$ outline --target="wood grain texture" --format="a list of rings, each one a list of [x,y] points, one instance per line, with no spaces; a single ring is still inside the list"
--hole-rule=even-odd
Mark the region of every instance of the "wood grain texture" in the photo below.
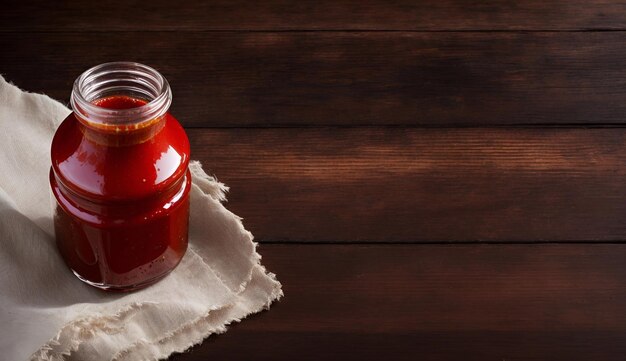
[[[73,80],[88,67],[108,61],[133,60],[156,66],[169,80],[174,92],[173,114],[189,128],[193,158],[202,160],[204,168],[231,187],[227,207],[241,217],[260,243],[264,264],[281,279],[287,296],[270,311],[254,316],[172,360],[478,360],[621,360],[626,352],[626,243],[626,172],[626,101],[625,52],[626,4],[605,0],[486,0],[421,0],[417,1],[345,0],[243,2],[194,0],[179,4],[161,0],[145,1],[52,2],[37,0],[2,7],[0,22],[0,74],[25,89],[67,101]],[[500,244],[396,244],[445,242],[500,242]],[[555,125],[568,127],[533,127],[529,125]]]
[[[539,128],[418,129],[414,128],[334,128],[300,129],[188,129],[192,145],[192,158],[201,160],[206,170],[231,187],[228,207],[244,219],[244,223],[260,241],[378,242],[565,241],[622,241],[626,235],[626,128],[587,129]]]
[[[342,30],[346,29],[369,30],[415,30],[426,31],[449,30],[576,30],[599,29],[626,29],[626,5],[615,1],[599,0],[588,1],[578,0],[561,0],[553,1],[531,0],[512,1],[498,0],[477,1],[455,0],[385,1],[381,0],[261,1],[206,1],[196,0],[178,4],[163,0],[142,1],[53,2],[41,1],[21,1],[19,5],[4,7],[0,15],[0,31],[47,31],[70,30],[74,31],[167,30],[187,31],[192,30]]]
[[[326,125],[390,125],[465,126],[527,124],[624,124],[626,111],[625,33],[395,33],[375,32],[229,33],[122,32],[118,33],[0,33],[0,48],[11,50],[0,53],[0,72],[8,79],[29,91],[44,92],[60,100],[68,100],[73,80],[88,67],[107,61],[133,60],[152,65],[161,71],[171,83],[175,97],[172,110],[186,126],[198,127],[293,126]]]
[[[286,297],[268,311],[231,327],[226,334],[211,338],[188,354],[174,356],[170,360],[183,361],[215,359],[242,360],[316,360],[321,357],[332,360],[358,359],[423,360],[619,360],[626,350],[623,340],[626,330],[626,245],[587,245],[373,245],[262,245],[263,262],[280,276]]]

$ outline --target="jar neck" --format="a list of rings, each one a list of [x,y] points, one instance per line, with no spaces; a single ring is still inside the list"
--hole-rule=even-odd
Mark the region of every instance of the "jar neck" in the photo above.
[[[74,84],[71,96],[71,105],[82,132],[87,138],[101,144],[117,146],[138,143],[148,140],[162,129],[166,120],[166,115],[172,100],[172,94],[167,80],[158,72],[152,68],[142,64],[130,62],[116,62],[102,64],[87,70],[77,78]]]

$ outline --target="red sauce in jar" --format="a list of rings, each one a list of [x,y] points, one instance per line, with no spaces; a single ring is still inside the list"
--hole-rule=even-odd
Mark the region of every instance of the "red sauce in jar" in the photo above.
[[[188,233],[190,174],[187,167],[189,160],[189,142],[184,130],[177,120],[168,113],[161,117],[137,124],[118,125],[112,124],[92,124],[72,113],[60,125],[52,141],[50,182],[57,204],[54,219],[58,247],[67,264],[79,278],[94,286],[106,289],[135,289],[152,283],[169,273],[181,260],[186,250]],[[112,96],[94,100],[92,104],[109,109],[130,109],[146,105],[145,100],[124,96]]]

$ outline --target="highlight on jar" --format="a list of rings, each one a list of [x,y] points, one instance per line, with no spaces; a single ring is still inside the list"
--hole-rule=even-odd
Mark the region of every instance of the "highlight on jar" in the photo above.
[[[75,80],[71,95],[72,112],[59,126],[52,141],[50,179],[53,197],[55,237],[58,247],[67,265],[79,279],[88,284],[104,290],[128,291],[146,287],[164,277],[176,267],[186,252],[188,240],[190,173],[188,169],[190,147],[188,138],[181,124],[168,112],[172,101],[172,93],[168,82],[157,70],[142,64],[131,62],[114,62],[98,65],[86,71]]]

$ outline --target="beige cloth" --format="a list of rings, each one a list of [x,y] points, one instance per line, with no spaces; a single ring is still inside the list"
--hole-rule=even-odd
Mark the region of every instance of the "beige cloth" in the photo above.
[[[198,162],[192,162],[193,185],[191,191],[190,248],[178,268],[159,283],[140,291],[126,294],[108,294],[83,284],[67,268],[57,252],[53,235],[48,177],[51,138],[57,126],[70,112],[66,107],[44,95],[23,92],[0,77],[0,340],[1,360],[153,360],[167,358],[172,352],[181,352],[212,334],[224,332],[228,324],[266,308],[282,296],[281,285],[262,265],[250,232],[245,230],[239,218],[222,205],[227,188],[205,173]]]

